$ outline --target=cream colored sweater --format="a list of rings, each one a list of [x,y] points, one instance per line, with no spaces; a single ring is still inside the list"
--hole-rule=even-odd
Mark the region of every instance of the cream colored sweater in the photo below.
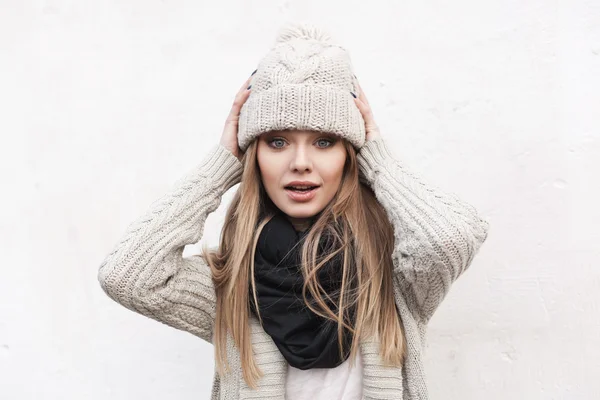
[[[408,355],[402,368],[383,367],[379,357],[378,342],[362,341],[360,346],[363,363],[363,399],[427,399],[426,373],[423,362],[428,321],[448,292],[452,284],[468,267],[487,236],[489,223],[482,218],[474,207],[452,194],[444,192],[426,183],[390,153],[383,138],[365,142],[358,155],[361,182],[370,185],[393,223],[396,240],[393,256],[395,302],[403,323],[408,346]],[[146,212],[133,222],[99,268],[98,277],[101,286],[108,296],[128,309],[178,329],[187,331],[211,343],[216,306],[214,289],[209,268],[200,256],[182,257],[184,246],[200,242],[207,216],[219,206],[223,194],[241,180],[243,166],[235,156],[219,144],[214,146],[199,164],[175,183],[171,190],[152,204]],[[227,358],[234,371],[221,378],[214,372],[211,399],[233,400],[244,399],[284,399],[287,364],[270,337],[264,331],[254,316],[250,319],[253,347],[258,365],[264,373],[257,390],[248,387],[242,377],[239,354],[229,337]]]

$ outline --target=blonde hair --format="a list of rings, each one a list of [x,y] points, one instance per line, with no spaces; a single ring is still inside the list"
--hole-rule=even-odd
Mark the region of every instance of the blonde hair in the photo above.
[[[406,341],[394,300],[391,254],[394,242],[393,228],[383,208],[369,187],[359,182],[359,171],[355,149],[349,142],[343,140],[347,155],[341,184],[333,199],[315,218],[302,247],[302,270],[305,278],[304,297],[308,307],[321,316],[338,322],[339,346],[342,355],[342,330],[344,326],[354,334],[349,357],[353,359],[359,349],[359,338],[377,338],[380,343],[380,353],[385,365],[402,365],[406,351]],[[258,140],[254,140],[243,155],[244,170],[241,183],[227,211],[218,249],[209,250],[204,243],[202,256],[211,268],[217,298],[214,340],[217,372],[221,375],[229,370],[226,348],[228,332],[239,351],[244,379],[251,388],[256,388],[256,382],[263,374],[254,361],[249,322],[250,313],[249,284],[256,304],[256,289],[254,279],[254,254],[258,238],[263,227],[275,213],[276,207],[270,200],[262,184],[257,161]],[[343,256],[343,276],[337,313],[330,309],[324,299],[327,295],[317,280],[317,271],[330,259],[341,252]],[[331,234],[339,246],[319,260],[317,260],[319,239],[325,232]],[[352,327],[346,311],[354,305],[356,309],[355,323]],[[313,307],[307,301],[307,289],[320,307]]]

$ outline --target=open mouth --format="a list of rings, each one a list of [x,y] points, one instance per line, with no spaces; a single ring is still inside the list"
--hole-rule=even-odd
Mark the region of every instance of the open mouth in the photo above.
[[[306,202],[310,201],[315,198],[320,186],[286,186],[285,189],[289,198],[293,201],[298,202]]]
[[[299,193],[307,193],[319,187],[320,186],[286,186],[285,189],[288,190]]]

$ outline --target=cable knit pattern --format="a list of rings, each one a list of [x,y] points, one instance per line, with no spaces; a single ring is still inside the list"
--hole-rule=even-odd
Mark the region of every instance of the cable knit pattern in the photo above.
[[[385,144],[382,137],[367,143],[361,150],[358,158],[361,174],[361,181],[368,183],[373,189],[378,200],[386,210],[395,228],[395,250],[394,255],[395,273],[401,276],[400,282],[416,316],[424,322],[428,321],[449,290],[450,285],[465,271],[487,236],[489,225],[478,213],[475,208],[451,193],[442,191],[432,185],[424,183],[421,177],[400,163],[391,153]]]
[[[224,193],[241,179],[242,165],[229,151],[219,145],[210,152],[203,162],[176,183],[171,191],[153,203],[148,211],[129,226],[123,238],[101,264],[98,275],[101,286],[109,297],[129,309],[179,329],[186,330],[212,343],[213,324],[216,310],[215,293],[210,270],[201,257],[182,258],[185,245],[198,242],[201,238],[206,217],[217,208]]]
[[[394,268],[394,291],[397,308],[403,323],[408,347],[406,361],[401,368],[384,366],[379,356],[379,344],[373,341],[361,340],[360,347],[363,363],[363,400],[428,399],[423,359],[427,323],[449,290],[451,285],[468,267],[487,235],[488,224],[471,205],[426,183],[393,157],[382,138],[365,142],[358,155],[361,182],[371,186],[393,224],[395,233]],[[219,206],[223,194],[241,180],[243,166],[239,160],[219,144],[212,148],[201,163],[179,180],[169,192],[151,205],[148,211],[129,226],[121,240],[101,264],[98,274],[100,285],[109,297],[131,310],[178,329],[187,331],[211,343],[215,314],[215,293],[209,268],[200,256],[182,257],[183,247],[200,241],[207,216]],[[222,377],[214,374],[211,400],[238,400],[242,399],[281,400],[285,398],[286,362],[271,339],[264,331],[255,317],[251,314],[251,336],[256,361],[264,373],[256,391],[248,387],[242,377],[239,353],[229,335],[227,348],[228,358],[232,371]]]
[[[283,26],[278,35],[275,44],[257,65],[257,69],[251,80],[252,91],[240,111],[238,135],[238,145],[244,152],[254,139],[266,131],[284,129],[301,129],[323,131],[338,134],[353,144],[355,148],[361,148],[364,144],[366,134],[365,123],[360,110],[357,108],[351,93],[357,94],[358,86],[348,50],[333,41],[329,33],[319,27],[309,24],[290,23]]]

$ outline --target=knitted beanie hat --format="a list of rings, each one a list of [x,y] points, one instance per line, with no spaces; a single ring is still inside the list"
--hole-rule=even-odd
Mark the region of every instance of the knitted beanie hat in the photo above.
[[[365,143],[365,130],[364,121],[351,93],[358,95],[356,80],[347,50],[340,46],[331,42],[329,34],[312,24],[290,23],[280,29],[274,45],[264,58],[259,62],[256,73],[251,78],[252,91],[241,109],[238,125],[238,144],[242,151],[246,150],[251,141],[266,131],[291,129],[320,131],[336,134],[346,139],[358,149]]]

